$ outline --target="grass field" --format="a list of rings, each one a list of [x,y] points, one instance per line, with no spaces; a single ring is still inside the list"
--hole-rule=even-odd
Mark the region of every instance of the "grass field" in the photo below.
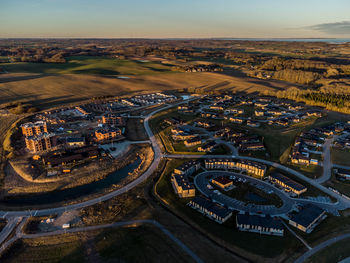
[[[332,162],[335,164],[350,166],[350,150],[345,150],[334,148],[331,149],[331,154]]]
[[[170,263],[174,262],[193,262],[193,260],[186,254],[164,234],[158,229],[152,226],[145,225],[135,228],[125,228],[111,229],[103,232],[95,238],[96,248],[97,251],[103,260],[103,262],[166,262]]]
[[[331,180],[326,182],[326,185],[331,187],[339,191],[343,194],[350,196],[350,182],[337,180],[334,173],[333,172],[331,179]]]
[[[6,263],[48,263],[59,262],[76,263],[85,262],[85,257],[84,252],[83,245],[78,235],[61,235],[63,236],[50,237],[33,239],[21,241],[17,241],[1,258],[1,262]]]
[[[171,66],[153,62],[142,62],[134,60],[122,60],[106,57],[82,56],[68,57],[66,63],[31,63],[25,62],[5,63],[1,64],[3,68],[10,73],[35,73],[58,74],[87,74],[110,75],[138,75],[151,74],[171,71]]]
[[[338,242],[320,251],[314,255],[309,258],[306,262],[309,263],[315,262],[322,263],[326,263],[339,262],[344,259],[350,256],[350,239],[345,239],[343,240]]]
[[[276,91],[288,88],[290,84],[282,82],[259,80],[255,79],[209,72],[189,73],[175,72],[171,70],[170,66],[155,62],[142,62],[134,60],[120,60],[103,57],[70,57],[67,63],[60,64],[56,63],[0,63],[10,73],[0,74],[0,104],[15,101],[31,102],[35,106],[46,108],[64,104],[75,103],[92,97],[109,95],[116,96],[128,94],[135,92],[150,92],[166,90],[181,90],[189,88],[196,88],[226,90],[250,93],[268,90]],[[128,75],[130,79],[118,79],[117,75]]]
[[[41,263],[66,262],[70,263],[87,262],[96,262],[92,260],[99,262],[166,262],[193,262],[191,258],[184,253],[182,249],[172,242],[163,232],[151,225],[145,225],[134,228],[118,228],[105,230],[97,232],[70,234],[17,241],[0,259],[3,263]]]

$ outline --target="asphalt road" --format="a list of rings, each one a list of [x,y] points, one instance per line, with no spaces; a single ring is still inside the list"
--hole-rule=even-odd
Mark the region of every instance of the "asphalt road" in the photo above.
[[[194,179],[195,186],[202,194],[223,205],[230,209],[245,212],[256,213],[259,211],[264,214],[267,214],[273,216],[278,216],[283,215],[291,211],[296,204],[296,201],[288,196],[288,194],[283,191],[264,181],[256,179],[250,176],[245,175],[232,172],[222,171],[212,170],[214,171],[209,171],[198,174]],[[226,195],[225,196],[225,192],[218,193],[214,193],[213,190],[208,189],[207,186],[209,182],[208,176],[210,176],[210,179],[215,178],[219,176],[233,176],[246,179],[248,182],[252,183],[257,184],[263,187],[268,191],[271,190],[282,200],[283,204],[280,208],[273,205],[251,205],[253,204],[246,205],[246,203],[235,199]]]
[[[135,187],[147,179],[157,168],[162,157],[173,158],[227,158],[238,157],[238,154],[228,155],[178,155],[162,154],[161,149],[149,125],[149,121],[152,116],[157,113],[184,103],[186,103],[190,100],[186,100],[181,102],[158,109],[145,116],[144,122],[144,126],[154,151],[154,160],[146,172],[127,185],[117,190],[100,197],[83,202],[71,205],[53,208],[38,210],[6,211],[0,211],[0,217],[8,218],[9,222],[0,234],[0,238],[9,234],[13,229],[17,223],[15,223],[20,217],[33,216],[40,216],[61,213],[70,210],[80,209],[110,199],[126,192]],[[296,199],[301,203],[305,202],[309,203],[312,202],[320,205],[329,211],[332,210],[340,210],[350,207],[350,201],[344,198],[325,187],[315,180],[309,178],[298,172],[280,164],[261,159],[243,156],[239,156],[239,158],[260,162],[277,168],[294,175],[300,179],[307,182],[317,188],[335,198],[339,201],[335,203],[329,204],[320,203],[315,201]]]
[[[144,173],[136,179],[125,186],[115,191],[109,193],[100,197],[96,198],[83,202],[65,206],[60,207],[37,210],[6,211],[0,211],[0,217],[5,218],[17,217],[36,216],[41,216],[60,213],[71,210],[80,209],[86,207],[105,201],[122,194],[126,192],[135,187],[146,180],[150,175],[152,175],[157,168],[162,157],[161,149],[149,125],[149,121],[152,116],[157,113],[165,110],[188,102],[190,100],[186,100],[175,104],[160,108],[150,113],[145,117],[144,122],[144,127],[149,137],[154,153],[154,160],[145,173]]]
[[[21,217],[11,217],[13,218],[9,218],[7,224],[2,230],[0,234],[0,244],[2,244],[9,235],[15,228],[17,225],[22,219]]]
[[[97,230],[106,228],[125,227],[123,226],[136,227],[145,224],[152,224],[160,230],[166,235],[181,248],[198,263],[203,263],[203,261],[191,250],[183,243],[177,238],[167,229],[163,225],[158,222],[154,220],[131,220],[133,221],[119,222],[108,224],[101,225],[91,226],[76,228],[64,229],[51,232],[32,234],[22,234],[20,237],[26,239],[44,237],[58,235],[69,233],[73,233],[87,231]]]
[[[177,238],[167,229],[163,225],[158,222],[154,220],[131,220],[133,221],[119,222],[108,224],[101,225],[91,226],[76,228],[64,229],[51,232],[38,233],[34,234],[24,234],[23,232],[24,220],[21,224],[17,229],[15,236],[9,240],[0,247],[0,254],[15,241],[20,238],[27,239],[60,235],[68,233],[73,233],[87,231],[97,230],[107,228],[123,227],[127,226],[132,227],[136,227],[145,224],[151,224],[156,227],[166,235],[176,244],[182,249],[191,257],[192,257],[195,262],[199,263],[203,263],[200,257],[199,257],[189,248]],[[18,222],[19,218],[14,218],[15,227]],[[12,233],[13,227],[10,232]],[[11,226],[13,225],[11,222]]]
[[[327,211],[332,210],[342,210],[350,207],[350,200],[347,199],[325,187],[316,181],[305,176],[303,174],[281,164],[266,160],[250,157],[245,156],[225,155],[187,155],[165,154],[164,157],[167,158],[181,158],[179,159],[186,158],[237,158],[254,161],[268,165],[279,169],[286,172],[294,175],[300,179],[307,182],[317,188],[338,200],[336,203],[328,204],[320,203]],[[307,202],[310,203],[319,203],[314,201],[301,199],[301,203]]]

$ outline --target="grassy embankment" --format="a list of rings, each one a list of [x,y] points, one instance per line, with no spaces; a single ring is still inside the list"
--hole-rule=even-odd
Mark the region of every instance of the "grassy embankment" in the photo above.
[[[151,92],[169,90],[182,90],[191,87],[202,87],[206,90],[222,89],[235,91],[254,92],[265,90],[277,91],[288,88],[287,83],[256,80],[253,85],[250,79],[208,72],[190,73],[176,72],[172,71],[171,65],[154,62],[142,62],[135,60],[120,60],[106,57],[82,56],[80,57],[69,57],[67,63],[31,63],[21,62],[0,64],[10,73],[0,75],[0,104],[4,103],[21,101],[30,103],[34,106],[42,109],[86,100],[96,96],[120,96],[143,92]],[[117,75],[128,75],[130,79],[118,79]]]
[[[349,166],[350,168],[350,150],[344,150],[336,148],[332,148],[331,151],[331,153],[332,163],[342,165]]]
[[[101,262],[109,261],[128,262],[165,262],[193,262],[188,256],[163,233],[153,226],[149,225],[143,225],[138,227],[108,229],[104,230],[85,233],[68,234],[56,236],[22,240],[18,241],[2,256],[1,261],[5,263],[12,262],[85,262],[92,257]]]
[[[310,257],[306,262],[307,263],[317,262],[320,263],[324,263],[339,262],[344,259],[350,256],[350,240],[349,238],[338,242],[330,246],[329,246]]]
[[[26,62],[4,63],[0,64],[10,73],[34,73],[57,74],[79,74],[114,75],[140,75],[155,74],[165,72],[171,72],[171,66],[155,62],[142,62],[135,60],[121,60],[107,57],[85,56],[74,56],[67,58],[67,63],[34,63]]]

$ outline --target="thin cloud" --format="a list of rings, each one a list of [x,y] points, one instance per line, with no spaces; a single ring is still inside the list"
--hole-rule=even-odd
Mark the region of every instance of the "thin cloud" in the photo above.
[[[303,28],[308,29],[309,29],[329,34],[350,34],[350,21],[341,21],[343,22],[327,23],[319,24],[306,27]]]

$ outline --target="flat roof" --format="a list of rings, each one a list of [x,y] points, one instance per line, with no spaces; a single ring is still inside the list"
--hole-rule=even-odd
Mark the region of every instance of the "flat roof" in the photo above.
[[[292,215],[290,219],[292,221],[307,228],[311,225],[311,223],[321,215],[324,211],[324,210],[315,205],[307,204],[309,205],[305,205],[298,213]]]
[[[300,191],[306,189],[306,187],[285,176],[279,173],[275,173],[270,175],[270,177],[279,181],[296,190]]]
[[[283,225],[280,220],[274,218],[269,216],[268,215],[264,217],[256,215],[250,215],[246,213],[244,214],[237,214],[237,224],[245,224],[255,226],[259,226],[269,228],[278,229],[283,230]]]

